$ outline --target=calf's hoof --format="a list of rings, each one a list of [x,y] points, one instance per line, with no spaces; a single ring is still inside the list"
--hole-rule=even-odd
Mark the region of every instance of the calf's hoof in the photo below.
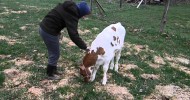
[[[108,81],[102,80],[102,85],[106,85],[106,82]]]

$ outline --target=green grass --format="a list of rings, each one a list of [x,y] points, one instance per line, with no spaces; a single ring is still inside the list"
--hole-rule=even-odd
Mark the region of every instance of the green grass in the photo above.
[[[120,73],[114,71],[108,70],[108,73],[112,73],[112,75],[108,80],[108,84],[115,84],[129,89],[130,93],[134,96],[135,100],[140,100],[149,95],[153,92],[156,85],[165,84],[173,84],[181,86],[190,86],[190,75],[186,73],[173,68],[167,63],[158,69],[152,68],[146,62],[153,62],[155,54],[163,57],[166,53],[173,56],[183,56],[188,59],[190,59],[190,5],[178,5],[170,6],[167,23],[164,33],[159,33],[159,28],[164,8],[162,5],[152,5],[142,6],[138,9],[130,4],[124,3],[122,8],[119,8],[119,2],[107,3],[106,0],[99,0],[106,12],[104,16],[100,16],[97,8],[93,4],[93,12],[89,17],[89,19],[85,20],[81,19],[78,26],[82,29],[87,29],[92,32],[81,36],[89,45],[97,34],[103,30],[107,25],[118,22],[122,23],[126,29],[127,32],[125,40],[126,43],[142,45],[148,45],[149,49],[155,52],[141,52],[137,54],[128,48],[124,48],[121,55],[120,63],[125,64],[135,64],[140,68],[128,70],[136,77],[136,80],[132,80]],[[47,50],[38,32],[39,24],[40,22],[50,9],[57,5],[57,3],[64,1],[62,0],[20,0],[13,1],[11,0],[4,0],[0,2],[0,24],[4,26],[0,30],[0,36],[5,36],[9,38],[14,39],[19,43],[10,46],[6,41],[0,39],[0,55],[11,55],[10,57],[0,58],[0,99],[5,100],[16,99],[14,100],[25,99],[30,99],[25,96],[28,88],[33,86],[42,87],[39,82],[45,78],[45,68],[39,66],[46,66],[47,62]],[[44,99],[57,100],[61,100],[60,95],[66,95],[71,93],[75,94],[69,99],[76,100],[115,100],[115,97],[104,90],[100,91],[95,91],[96,86],[101,84],[103,73],[102,68],[99,68],[95,81],[90,83],[84,83],[81,76],[72,76],[74,77],[70,82],[68,86],[59,87],[59,88],[51,92],[45,92]],[[81,59],[84,55],[84,52],[80,51],[77,46],[67,48],[66,43],[61,45],[61,56],[58,64],[63,64],[60,69],[64,72],[66,69],[78,69]],[[4,83],[6,77],[3,73],[4,70],[10,68],[15,68],[20,70],[29,72],[33,75],[26,79],[29,83],[25,89],[17,89],[17,87],[5,87]],[[35,62],[31,65],[16,66],[9,61],[19,57],[22,58],[26,58]],[[143,79],[140,75],[146,73],[160,75],[159,80]],[[20,11],[24,10],[28,13],[18,14],[9,13],[12,11]],[[21,26],[27,26],[27,30],[20,30]],[[8,9],[9,14],[1,14]],[[186,65],[180,64],[186,67],[190,69],[190,65]],[[81,86],[73,87],[73,84],[78,84]],[[94,27],[98,28],[100,30],[93,30]],[[131,55],[127,55],[126,52],[131,52]],[[68,37],[66,33],[63,36]],[[39,56],[39,54],[44,54],[43,56]],[[136,29],[141,31],[133,31]],[[55,84],[58,83],[56,80]]]
[[[3,73],[0,73],[0,88],[2,86],[5,79],[5,77]]]

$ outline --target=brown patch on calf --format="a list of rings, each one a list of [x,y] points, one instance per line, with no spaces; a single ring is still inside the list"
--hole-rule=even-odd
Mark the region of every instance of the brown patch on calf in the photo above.
[[[113,36],[113,40],[116,41],[116,36]]]
[[[99,55],[104,55],[105,53],[104,49],[102,47],[98,47],[100,48],[97,48],[97,52],[95,52]]]
[[[98,55],[104,55],[105,53],[104,49],[102,47],[98,47],[96,52],[95,53],[93,49],[91,52],[86,53],[86,54],[83,59],[83,63],[80,68],[80,74],[84,77],[84,81],[87,82],[89,81],[91,74],[90,70],[88,68],[95,65],[98,58]]]
[[[120,40],[118,36],[117,38],[117,43],[121,44],[120,43]]]
[[[117,37],[117,41],[118,43],[120,39],[118,38],[120,37]]]
[[[84,67],[80,67],[80,74],[84,77],[84,81],[86,82],[90,82],[89,81],[91,74],[91,73],[88,68],[86,68],[83,66]]]
[[[113,48],[114,45],[111,41],[111,45]]]
[[[97,48],[97,50],[95,53],[93,49],[90,53],[88,53],[86,54],[83,59],[83,64],[85,67],[89,67],[95,65],[96,61],[98,57],[98,55],[104,55],[105,53],[104,49],[101,47]]]
[[[85,67],[89,67],[95,65],[96,61],[98,57],[97,53],[93,52],[95,51],[93,49],[91,52],[86,54],[83,59],[83,64]]]
[[[98,57],[97,53],[93,52],[95,51],[93,49],[90,53],[86,53],[86,54],[83,59],[83,64],[80,68],[80,74],[84,77],[84,81],[87,82],[89,82],[91,74],[90,70],[88,68],[91,66],[95,65],[96,61]]]
[[[116,33],[116,28],[114,26],[110,28],[112,28],[112,31],[113,29]]]

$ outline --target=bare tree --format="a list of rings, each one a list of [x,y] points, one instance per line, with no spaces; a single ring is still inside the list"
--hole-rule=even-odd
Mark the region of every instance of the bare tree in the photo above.
[[[164,0],[165,4],[164,2],[165,6],[163,16],[161,22],[160,28],[160,32],[163,32],[164,30],[165,24],[166,26],[167,18],[167,14],[169,9],[170,1],[171,0]]]

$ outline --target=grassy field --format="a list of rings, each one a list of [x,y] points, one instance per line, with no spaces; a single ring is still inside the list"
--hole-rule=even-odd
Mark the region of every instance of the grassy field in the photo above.
[[[82,78],[79,74],[79,65],[85,53],[75,46],[73,46],[66,32],[62,31],[64,37],[61,41],[61,56],[59,60],[59,70],[63,71],[64,73],[61,80],[55,81],[46,80],[45,70],[47,62],[47,50],[38,32],[39,23],[48,12],[53,7],[64,0],[1,0],[0,5],[0,99],[3,100],[44,100],[63,100],[67,99],[74,100],[141,100],[151,99],[176,100],[190,100],[190,13],[189,15],[190,5],[177,5],[169,7],[168,20],[164,33],[159,33],[159,27],[163,12],[163,5],[143,5],[138,9],[131,4],[124,3],[122,8],[119,8],[119,2],[115,2],[109,3],[104,0],[99,0],[103,7],[106,13],[102,17],[99,13],[98,9],[94,4],[92,14],[86,19],[81,19],[79,23],[79,31],[81,36],[89,46],[97,34],[110,24],[120,22],[124,25],[127,31],[127,34],[125,38],[125,45],[121,55],[119,71],[118,73],[111,70],[108,71],[108,80],[107,85],[103,86],[101,85],[101,81],[103,74],[101,67],[97,73],[95,81],[90,83],[84,83]]]

